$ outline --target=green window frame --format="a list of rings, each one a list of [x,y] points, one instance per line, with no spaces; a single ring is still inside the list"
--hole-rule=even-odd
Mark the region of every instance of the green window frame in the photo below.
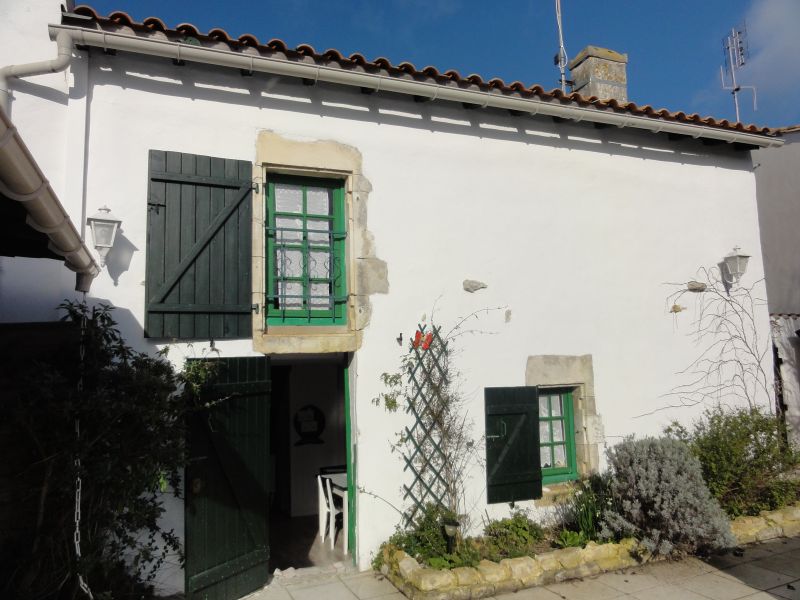
[[[543,485],[573,480],[578,478],[575,444],[573,394],[571,389],[556,389],[539,387],[539,445]]]
[[[345,256],[346,232],[344,182],[340,180],[303,177],[269,175],[267,184],[266,237],[266,321],[268,325],[346,325],[347,292]]]

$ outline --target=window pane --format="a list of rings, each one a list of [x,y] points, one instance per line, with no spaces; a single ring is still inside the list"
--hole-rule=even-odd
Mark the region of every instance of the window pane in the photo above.
[[[275,238],[277,242],[291,242],[302,241],[302,220],[298,218],[276,217],[275,222],[276,231]],[[289,229],[294,231],[286,231],[283,229]]]
[[[302,187],[296,185],[276,183],[274,187],[275,191],[275,204],[277,212],[283,212],[302,213]]]
[[[277,274],[281,277],[302,277],[303,273],[303,251],[283,248],[276,248],[276,255]]]
[[[552,421],[553,441],[560,442],[564,442],[564,425],[563,421],[557,420],[556,421]]]
[[[554,417],[562,415],[562,399],[560,395],[556,395],[551,397],[551,413]]]
[[[539,417],[549,417],[548,400],[549,396],[539,396]]]
[[[286,309],[297,309],[303,307],[303,287],[301,282],[278,282],[278,291],[279,297],[278,302],[279,308]]]
[[[309,264],[308,268],[310,278],[329,278],[330,274],[330,255],[328,252],[318,251],[311,251],[309,254]]]
[[[545,421],[540,421],[539,425],[540,433],[540,442],[543,443],[551,442],[550,435],[549,422]]]
[[[541,468],[547,468],[551,467],[550,446],[544,446],[540,448],[540,452]]]
[[[566,458],[566,447],[563,445],[555,445],[554,448],[554,467],[567,467]]]
[[[331,223],[327,220],[311,219],[307,219],[308,235],[308,241],[315,244],[322,245],[329,245],[330,241],[330,235],[329,235]]]
[[[326,283],[312,283],[310,286],[310,297],[309,301],[311,309],[328,309],[332,308],[332,304],[330,301],[330,286]]]
[[[325,188],[308,187],[306,192],[307,212],[309,214],[328,215],[331,213],[330,208],[332,204],[332,190]]]

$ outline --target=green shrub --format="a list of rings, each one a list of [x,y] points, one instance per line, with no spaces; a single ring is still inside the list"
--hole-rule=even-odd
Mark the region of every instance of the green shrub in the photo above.
[[[181,560],[181,543],[174,531],[161,528],[166,494],[165,483],[178,491],[185,458],[184,431],[187,402],[177,391],[181,379],[162,355],[149,356],[130,349],[116,327],[110,306],[65,302],[62,307],[75,335],[65,338],[64,349],[49,356],[44,350],[37,362],[27,357],[11,357],[0,364],[0,387],[3,398],[0,420],[0,454],[11,468],[0,468],[0,480],[13,494],[0,494],[0,513],[16,526],[13,533],[4,532],[0,553],[0,587],[4,598],[72,598],[76,592],[73,537],[76,476],[81,475],[81,571],[90,584],[96,598],[134,598],[148,597],[156,571],[168,559]],[[78,325],[86,319],[83,362],[79,360]],[[80,418],[80,439],[76,438],[76,417]],[[82,374],[83,391],[78,392],[78,377]],[[80,472],[73,461],[80,457]]]
[[[517,510],[513,513],[511,517],[503,519],[490,521],[485,527],[483,538],[478,541],[481,556],[489,560],[498,561],[504,558],[512,558],[532,555],[536,544],[544,539],[544,533],[541,527],[530,519],[524,511]]]
[[[383,549],[387,546],[394,546],[404,551],[409,555],[433,568],[449,568],[461,566],[475,566],[480,559],[477,550],[471,540],[458,540],[452,553],[447,553],[447,541],[442,524],[446,521],[457,520],[457,516],[446,508],[433,504],[428,504],[411,527],[404,530],[399,529],[384,543],[374,559],[372,565],[374,569],[379,570],[383,563]]]
[[[701,419],[695,422],[690,431],[676,423],[667,428],[666,433],[686,442],[700,461],[704,478],[711,492],[730,516],[758,515],[760,511],[782,507],[800,498],[800,482],[787,478],[786,474],[800,463],[800,456],[786,442],[785,424],[778,418],[755,409],[723,409],[718,407],[706,411]]]
[[[560,548],[575,547],[583,547],[589,541],[583,532],[577,532],[566,529],[562,529],[558,537],[553,540],[553,545]]]
[[[609,449],[607,453],[611,474],[610,489],[614,505],[603,512],[601,538],[635,537],[649,553],[666,555],[676,551],[689,552],[730,547],[735,543],[727,517],[704,483],[700,463],[684,442],[670,438],[648,438],[639,440],[629,439]]]
[[[561,520],[564,529],[580,533],[586,541],[593,540],[598,540],[601,527],[602,512],[611,505],[610,480],[607,474],[593,474],[575,482],[575,489],[563,505],[561,512]]]

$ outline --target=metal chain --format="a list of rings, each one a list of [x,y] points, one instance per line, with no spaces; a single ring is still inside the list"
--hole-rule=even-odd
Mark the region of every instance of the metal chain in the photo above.
[[[75,421],[76,451],[74,465],[76,474],[75,487],[74,532],[73,538],[79,587],[89,599],[93,600],[92,592],[80,571],[81,545],[80,525],[81,517],[81,498],[82,488],[80,452],[80,421],[76,412]],[[86,308],[85,302],[86,296],[84,291],[83,298],[83,309],[80,327],[79,358],[79,373],[77,385],[78,401],[82,400],[84,385],[83,378],[84,374],[85,346],[85,341],[87,325]]]

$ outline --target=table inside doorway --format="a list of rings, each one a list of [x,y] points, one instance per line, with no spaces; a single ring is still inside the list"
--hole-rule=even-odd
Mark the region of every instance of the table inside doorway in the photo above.
[[[344,540],[343,546],[345,555],[349,553],[348,504],[348,495],[347,472],[340,473],[324,474],[320,476],[324,479],[329,479],[331,483],[331,493],[342,497],[343,526]]]

